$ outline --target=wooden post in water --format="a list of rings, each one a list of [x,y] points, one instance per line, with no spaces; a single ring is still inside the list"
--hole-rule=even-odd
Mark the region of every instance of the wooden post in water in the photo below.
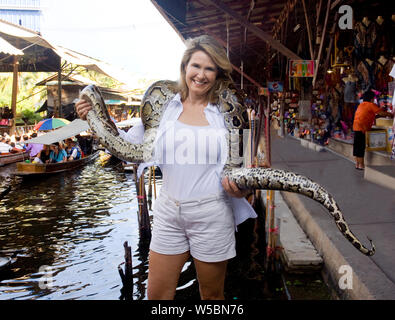
[[[149,167],[149,176],[148,193],[147,199],[148,205],[148,210],[152,210],[152,177],[153,167]]]
[[[139,225],[140,237],[145,240],[149,242],[151,238],[151,229],[147,204],[147,199],[145,190],[144,179],[144,175],[141,176],[139,180],[137,180],[137,173],[138,165],[133,165],[134,170],[136,187],[137,195],[139,206]]]
[[[124,245],[124,250],[125,252],[124,257],[125,261],[121,263],[118,267],[119,274],[120,274],[123,285],[123,287],[121,290],[121,299],[124,300],[133,300],[133,275],[132,258],[131,247],[129,246],[127,241],[125,241],[123,247]],[[122,270],[121,265],[125,263],[125,271]]]
[[[18,58],[15,54],[14,56],[13,67],[13,81],[12,90],[11,109],[13,117],[12,120],[12,125],[10,129],[10,135],[14,135],[15,134],[16,126],[16,109],[18,90],[18,67],[19,63]]]

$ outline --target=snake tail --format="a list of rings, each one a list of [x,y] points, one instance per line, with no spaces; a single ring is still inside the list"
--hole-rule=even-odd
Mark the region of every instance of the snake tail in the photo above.
[[[354,247],[367,256],[372,256],[375,252],[375,247],[371,239],[368,238],[371,245],[371,249],[366,248],[351,231],[338,205],[331,194],[325,190],[322,186],[306,177],[302,175],[283,170],[268,168],[229,168],[224,168],[223,175],[232,179],[240,189],[259,189],[284,191],[302,194],[318,202],[326,208],[334,220],[338,228],[343,235]]]

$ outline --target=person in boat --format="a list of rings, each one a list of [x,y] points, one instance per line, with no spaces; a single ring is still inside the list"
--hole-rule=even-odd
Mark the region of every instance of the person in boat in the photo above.
[[[0,140],[0,154],[2,155],[12,153],[16,153],[20,151],[16,148],[12,146],[8,143],[7,144],[6,139],[7,138],[3,137]]]
[[[59,143],[60,142],[55,142],[50,146],[51,150],[50,155],[50,159],[49,163],[57,163],[66,162],[67,160],[67,153]]]
[[[12,148],[13,148],[13,152],[19,152],[17,153],[24,152],[24,149],[23,148],[21,149],[17,147],[16,146],[15,142],[11,142],[9,143]]]
[[[21,136],[15,136],[15,146],[16,148],[21,150],[24,151],[25,151],[25,147],[23,143],[21,143]]]
[[[22,138],[23,140],[22,144],[25,150],[26,150],[28,145],[25,141],[29,140],[29,136],[25,134],[24,134]]]
[[[34,159],[32,162],[34,163],[38,163],[42,164],[49,163],[50,161],[50,156],[51,150],[49,145],[43,145],[43,148]]]
[[[81,150],[77,144],[77,139],[75,138],[68,138],[66,141],[66,146],[65,150],[67,154],[67,160],[70,161],[81,159],[82,155],[81,154]]]
[[[161,137],[155,146],[155,154],[161,155],[162,162],[159,166],[163,174],[163,182],[160,194],[155,204],[152,234],[149,256],[148,285],[147,289],[148,299],[173,299],[181,271],[186,261],[192,256],[197,274],[201,299],[224,299],[224,284],[228,259],[235,257],[235,226],[249,218],[256,218],[255,212],[245,198],[250,191],[240,191],[235,183],[226,178],[221,180],[221,174],[227,155],[226,130],[223,116],[218,107],[219,93],[233,83],[231,78],[232,66],[223,47],[212,37],[205,35],[186,41],[187,48],[182,58],[179,91],[166,107],[156,136]],[[142,140],[143,125],[136,125],[126,133],[118,130],[122,138],[133,143],[130,138],[134,135],[139,144]],[[76,110],[80,118],[85,119],[88,111],[92,108],[89,102],[80,99],[76,104]],[[205,136],[210,129],[209,142],[218,147],[213,154],[201,144],[195,143],[201,135]],[[184,150],[191,150],[186,163],[183,158],[167,163],[166,159],[177,159],[177,149]],[[169,130],[174,132],[172,140],[164,139]],[[139,169],[149,166],[146,162]],[[185,147],[193,144],[193,149]],[[176,137],[187,138],[182,141]],[[205,159],[203,165],[199,160]],[[191,134],[183,135],[186,131]]]
[[[43,144],[32,143],[28,143],[26,147],[26,151],[30,152],[29,153],[30,160],[33,161],[34,159],[37,155],[43,148]],[[31,138],[33,138],[37,137],[37,133],[35,132],[33,132],[31,136]]]

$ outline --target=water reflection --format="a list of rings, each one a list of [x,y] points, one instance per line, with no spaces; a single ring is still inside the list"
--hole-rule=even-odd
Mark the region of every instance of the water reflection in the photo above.
[[[97,163],[92,163],[77,171],[52,176],[45,179],[23,179],[15,178],[11,192],[0,201],[0,256],[7,256],[16,251],[18,260],[12,265],[11,272],[0,272],[0,299],[119,299],[122,284],[117,267],[124,259],[123,243],[127,240],[132,249],[134,275],[134,299],[145,299],[148,262],[147,243],[139,243],[138,218],[138,207],[133,176],[113,168],[103,168]]]
[[[140,300],[147,299],[146,294],[148,262],[148,243],[140,239],[138,227],[138,203],[132,174],[125,173],[116,167],[101,167],[99,163],[92,163],[77,171],[55,175],[46,179],[23,180],[15,177],[11,190],[0,202],[0,257],[16,254],[18,259],[7,272],[0,272],[0,300],[15,299],[108,299],[115,300],[121,298],[122,282],[117,267],[124,261],[124,242],[127,241],[132,250],[133,278],[133,299]],[[265,246],[264,215],[260,214],[257,219],[250,219],[238,226],[236,237],[236,246],[237,256],[229,262],[225,287],[225,296],[226,300],[241,299],[249,300],[274,299],[286,299],[279,276],[271,277],[263,270]],[[175,297],[178,300],[199,300],[199,291],[194,264],[189,260],[182,269]],[[327,288],[322,284],[322,297],[328,299]],[[304,295],[302,299],[322,298],[314,294]],[[157,194],[159,194],[161,180],[157,180]],[[315,283],[317,279],[307,280]],[[261,207],[258,212],[264,212]]]

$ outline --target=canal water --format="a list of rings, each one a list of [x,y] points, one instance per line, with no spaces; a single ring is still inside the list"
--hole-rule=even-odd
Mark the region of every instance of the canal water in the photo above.
[[[126,240],[131,247],[134,278],[133,300],[147,300],[146,293],[148,262],[148,250],[146,245],[140,241],[138,222],[138,205],[133,174],[124,172],[120,166],[103,167],[98,160],[76,171],[54,175],[43,179],[23,179],[16,177],[12,179],[12,189],[0,202],[0,256],[16,256],[16,261],[9,270],[0,272],[0,300],[21,299],[68,300],[66,299],[93,300],[99,299],[112,300],[121,298],[122,282],[117,268],[124,260],[124,249],[123,245]],[[283,273],[270,275],[264,271],[264,243],[263,222],[248,221],[240,226],[237,236],[237,250],[238,256],[229,262],[225,291],[225,299],[279,300],[294,299],[332,299],[329,291],[319,274],[294,276]],[[199,299],[199,290],[193,263],[189,260],[184,266],[176,293],[175,300]],[[160,189],[161,180],[156,178],[158,193]]]

